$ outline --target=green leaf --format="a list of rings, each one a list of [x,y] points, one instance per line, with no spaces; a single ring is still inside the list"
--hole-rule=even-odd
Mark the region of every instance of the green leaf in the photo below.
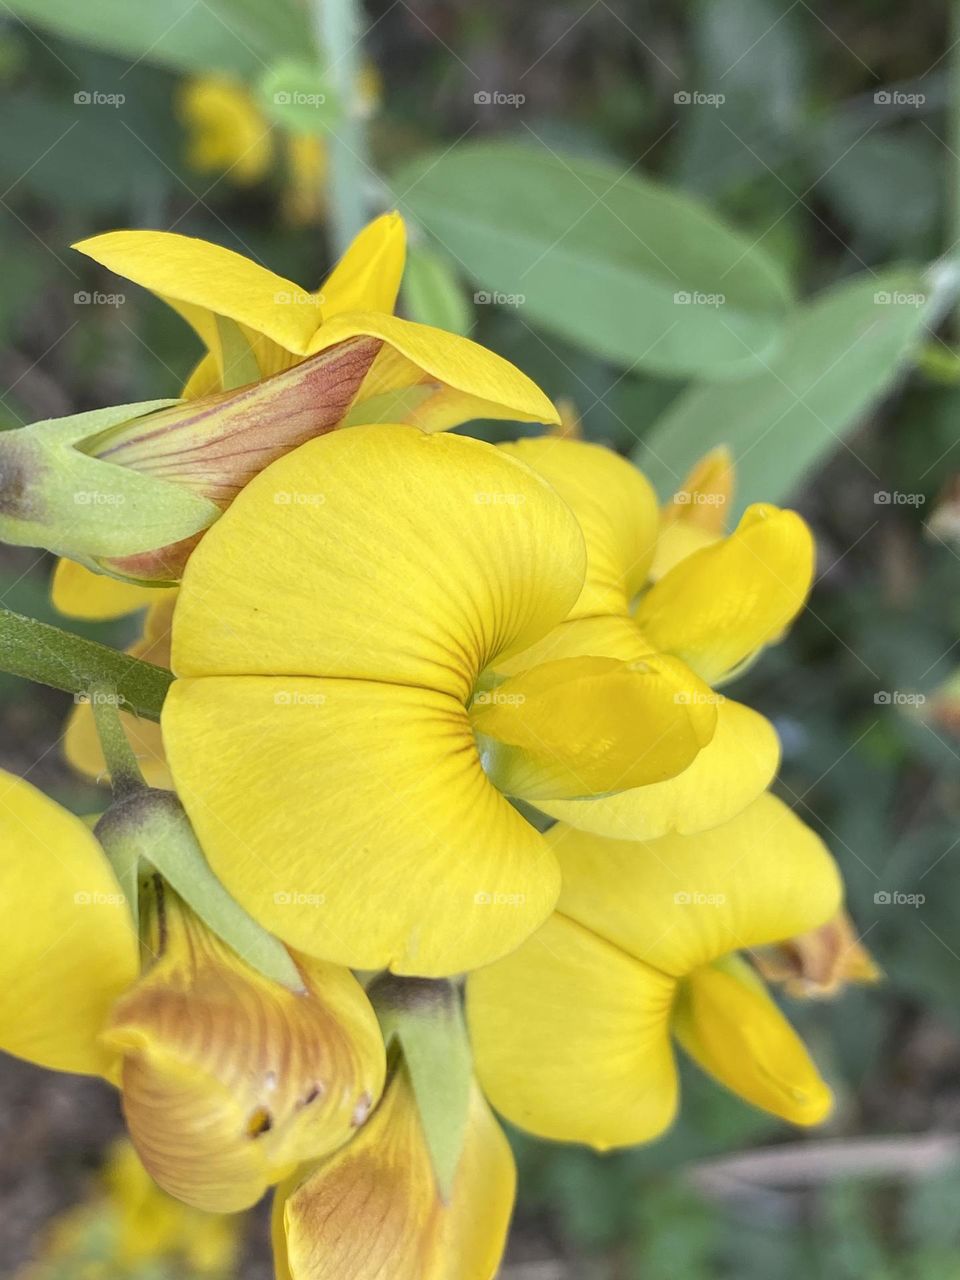
[[[399,977],[383,973],[368,987],[368,994],[379,1019],[386,1044],[396,1038],[409,1073],[439,1192],[445,1200],[449,1198],[464,1147],[472,1081],[472,1058],[457,991],[450,981]]]
[[[335,124],[341,113],[341,107],[332,80],[315,63],[293,59],[287,59],[269,68],[260,80],[258,88],[261,105],[265,113],[278,124],[296,133],[317,134],[327,131]]]
[[[462,288],[446,256],[429,246],[422,244],[413,244],[408,249],[402,288],[403,302],[407,313],[412,320],[463,335],[469,334],[473,321],[473,315]]]
[[[509,143],[466,144],[448,152],[423,156],[395,177],[393,184],[399,204],[458,259],[469,277],[496,302],[517,308],[522,318],[626,367],[643,366],[669,375],[738,376],[753,371],[778,345],[790,299],[789,287],[779,267],[749,240],[719,221],[697,202],[623,168]]]
[[[732,448],[737,470],[737,511],[757,500],[778,502],[789,496],[811,469],[824,460],[858,425],[872,404],[885,394],[957,292],[960,268],[945,262],[926,271],[906,267],[841,283],[799,308],[789,326],[781,350],[761,373],[734,383],[694,386],[676,399],[633,455],[664,497],[673,491],[695,461],[710,447],[724,442]]]
[[[310,35],[306,12],[293,0],[168,0],[82,0],[10,0],[5,8],[30,25],[136,61],[143,60],[170,68],[198,72],[215,71],[254,76],[266,62],[295,52],[309,45]]]

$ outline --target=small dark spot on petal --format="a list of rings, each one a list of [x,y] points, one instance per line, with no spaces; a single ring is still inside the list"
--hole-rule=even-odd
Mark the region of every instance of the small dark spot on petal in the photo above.
[[[255,1109],[248,1118],[246,1132],[249,1137],[256,1138],[269,1131],[273,1125],[273,1117],[268,1108],[262,1106]]]

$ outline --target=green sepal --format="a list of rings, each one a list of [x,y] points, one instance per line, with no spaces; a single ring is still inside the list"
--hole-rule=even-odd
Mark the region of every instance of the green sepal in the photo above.
[[[367,993],[377,1014],[388,1050],[393,1040],[398,1045],[410,1077],[440,1197],[449,1202],[465,1142],[473,1075],[472,1058],[458,991],[451,981],[380,975],[369,985]]]
[[[41,422],[0,434],[0,537],[13,544],[41,547],[88,564],[97,559],[135,555],[176,543],[209,526],[220,514],[219,508],[209,500],[177,484],[90,456],[82,445],[109,429],[179,403],[165,400],[110,408]]]
[[[296,992],[304,992],[303,982],[295,963],[282,943],[253,919],[229,894],[209,866],[182,805],[172,792],[147,788],[114,804],[104,815],[97,827],[97,836],[119,876],[121,872],[127,885],[131,876],[141,874],[144,862],[157,871],[206,925],[246,963],[266,977]]]

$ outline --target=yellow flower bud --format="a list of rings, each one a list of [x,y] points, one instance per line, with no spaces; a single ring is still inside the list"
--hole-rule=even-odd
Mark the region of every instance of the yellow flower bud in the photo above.
[[[382,1091],[385,1068],[384,1049],[376,1019],[361,987],[347,969],[297,957],[306,990],[299,995],[261,976],[218,939],[168,887],[156,879],[149,886],[147,944],[158,956],[141,981],[117,1002],[103,1042],[122,1055],[123,1108],[130,1134],[147,1169],[164,1190],[199,1208],[225,1213],[245,1209],[300,1162],[321,1157],[340,1147],[364,1121]]]

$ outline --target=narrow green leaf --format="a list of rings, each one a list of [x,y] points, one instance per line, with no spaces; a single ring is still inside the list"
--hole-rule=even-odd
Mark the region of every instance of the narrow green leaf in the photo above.
[[[627,367],[641,366],[671,375],[738,376],[750,372],[777,349],[791,295],[781,270],[755,243],[728,227],[697,202],[624,168],[509,143],[469,144],[418,159],[393,178],[397,202],[451,253],[490,303],[518,309],[521,318]]]
[[[675,400],[633,455],[664,497],[673,491],[694,462],[710,447],[725,442],[732,450],[737,470],[737,511],[755,500],[781,501],[856,428],[871,405],[884,395],[915,355],[924,338],[956,294],[960,276],[958,265],[943,262],[927,271],[903,268],[842,283],[800,307],[790,324],[781,350],[759,374],[733,383],[694,386]]]
[[[473,314],[462,287],[446,256],[429,246],[422,244],[411,244],[408,250],[402,288],[402,296],[407,314],[413,320],[465,336],[472,328]]]
[[[144,60],[174,69],[201,73],[216,71],[254,76],[265,62],[302,49],[310,38],[306,14],[296,0],[162,0],[83,0],[10,0],[4,7],[29,25],[132,60]]]

